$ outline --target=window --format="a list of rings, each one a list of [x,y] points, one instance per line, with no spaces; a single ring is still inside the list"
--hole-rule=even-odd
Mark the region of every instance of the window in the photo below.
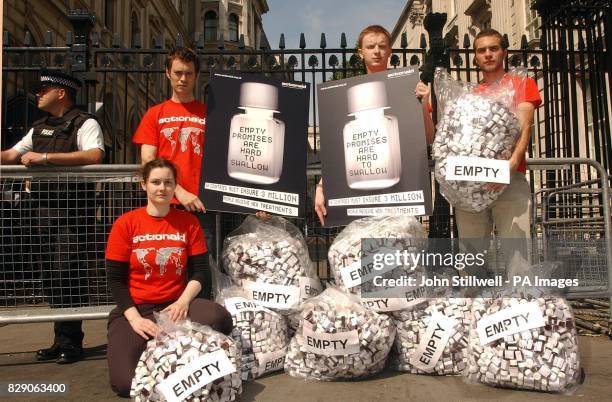
[[[229,38],[230,41],[237,42],[238,40],[238,21],[239,23],[238,16],[235,14],[230,14],[228,18],[228,22]]]
[[[597,154],[595,146],[595,135],[593,113],[593,100],[591,95],[590,78],[585,78],[584,83],[584,87],[582,87],[582,95],[585,100],[586,106],[586,115],[584,118],[587,123],[587,131],[586,135],[588,139],[590,146],[587,152],[588,152],[586,156],[590,158],[595,158]]]
[[[104,23],[107,29],[111,31],[114,29],[114,20],[115,4],[115,0],[106,0],[104,4]]]
[[[217,14],[213,11],[207,11],[204,16],[204,31],[205,41],[213,41],[217,40]]]
[[[541,32],[540,31],[541,21],[535,10],[531,9],[531,0],[524,0],[525,8],[525,30],[527,31],[529,40],[536,40],[540,39]]]
[[[491,28],[492,12],[489,0],[474,0],[470,5],[465,11],[465,14],[471,17],[470,25],[469,30],[475,34],[477,32],[486,29]]]
[[[131,18],[131,33],[130,40],[131,47],[134,47],[137,42],[140,43],[140,36],[141,32],[139,24],[138,16],[137,16],[136,12],[133,12]]]

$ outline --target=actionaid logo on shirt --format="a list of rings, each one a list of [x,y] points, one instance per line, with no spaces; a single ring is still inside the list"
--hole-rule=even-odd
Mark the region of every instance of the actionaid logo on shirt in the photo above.
[[[161,118],[158,120],[158,124],[161,124],[177,122],[187,122],[198,123],[204,125],[206,120],[205,118],[201,118],[196,116],[168,116],[170,117],[165,117]]]
[[[133,243],[137,243],[143,241],[153,241],[172,240],[181,242],[186,243],[186,234],[177,232],[173,234],[147,234],[137,235],[133,237]]]

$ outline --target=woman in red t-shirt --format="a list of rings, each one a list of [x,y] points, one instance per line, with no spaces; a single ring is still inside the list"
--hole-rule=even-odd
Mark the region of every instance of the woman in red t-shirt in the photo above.
[[[156,335],[159,329],[153,318],[154,311],[169,312],[173,321],[189,317],[193,321],[209,326],[227,335],[232,331],[232,316],[220,305],[209,300],[196,297],[203,288],[205,296],[210,297],[211,277],[207,262],[207,249],[198,220],[188,212],[170,208],[176,186],[176,167],[166,159],[155,159],[144,165],[142,187],[147,193],[147,206],[125,213],[115,221],[109,235],[106,252],[107,277],[110,289],[117,306],[110,314],[108,324],[108,340],[107,355],[111,387],[118,395],[128,397],[136,366],[149,338]]]

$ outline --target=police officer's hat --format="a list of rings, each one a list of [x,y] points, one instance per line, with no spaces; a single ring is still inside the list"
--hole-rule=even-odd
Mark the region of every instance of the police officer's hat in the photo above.
[[[55,70],[49,70],[43,69],[40,73],[40,82],[34,85],[31,91],[36,94],[37,93],[44,88],[49,87],[62,88],[70,91],[74,94],[81,86],[81,82],[76,78],[68,74]]]

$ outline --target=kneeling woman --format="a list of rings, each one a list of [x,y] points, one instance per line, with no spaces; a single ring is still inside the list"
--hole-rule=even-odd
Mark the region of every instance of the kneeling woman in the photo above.
[[[176,186],[176,169],[172,163],[163,159],[155,159],[144,165],[142,187],[147,193],[147,206],[124,214],[115,221],[109,236],[106,252],[107,274],[110,290],[118,306],[110,314],[108,324],[108,345],[107,354],[111,387],[118,395],[128,397],[136,366],[149,338],[155,335],[159,329],[153,318],[153,311],[168,311],[174,321],[188,317],[193,321],[209,326],[227,335],[232,331],[232,320],[230,314],[219,304],[195,296],[204,288],[204,294],[210,297],[211,287],[211,276],[207,263],[206,246],[198,219],[187,212],[170,207]]]

